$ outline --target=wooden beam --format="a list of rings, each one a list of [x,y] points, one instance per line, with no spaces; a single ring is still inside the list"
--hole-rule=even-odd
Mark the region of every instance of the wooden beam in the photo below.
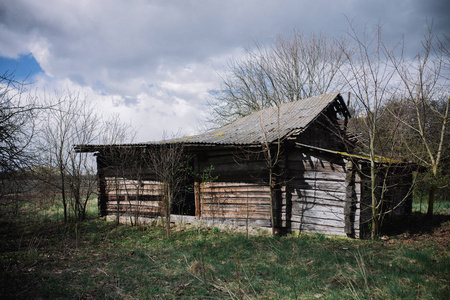
[[[200,183],[197,179],[194,183],[194,188],[195,206],[195,213],[196,219],[200,219],[201,215],[201,211],[200,194]]]

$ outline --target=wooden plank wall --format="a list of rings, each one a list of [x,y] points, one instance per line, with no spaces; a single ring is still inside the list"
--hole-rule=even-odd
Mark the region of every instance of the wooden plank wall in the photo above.
[[[287,163],[286,185],[282,187],[282,214],[283,226],[294,231],[340,235],[345,235],[345,220],[344,211],[346,195],[346,163],[343,159],[324,154],[303,153],[299,150],[293,150],[288,154]],[[355,214],[355,235],[359,237],[359,203],[357,203]],[[360,196],[360,184],[355,184],[355,190],[358,200]]]
[[[261,183],[267,176],[267,167],[266,162],[262,153],[256,149],[219,149],[208,151],[199,156],[198,163],[198,172],[202,172],[205,168],[209,168],[212,164],[214,168],[214,175],[218,176],[216,181],[223,182],[249,182]]]
[[[198,168],[200,172],[204,169],[212,165],[214,168],[214,175],[219,177],[212,182],[207,182],[200,184],[201,219],[222,223],[226,223],[240,226],[244,226],[248,225],[262,227],[270,227],[270,190],[268,185],[263,181],[267,176],[267,169],[266,162],[261,152],[257,150],[231,149],[219,149],[206,152],[200,157],[198,163]]]
[[[200,185],[201,209],[202,219],[213,220],[222,223],[231,223],[234,225],[242,226],[249,225],[263,227],[270,227],[270,191],[268,186],[254,183],[230,182],[209,182]]]
[[[106,177],[105,180],[106,211],[107,215],[117,215],[117,209],[118,207],[120,216],[147,217],[154,217],[160,215],[160,195],[161,185],[158,181],[144,180],[133,180],[124,178]]]

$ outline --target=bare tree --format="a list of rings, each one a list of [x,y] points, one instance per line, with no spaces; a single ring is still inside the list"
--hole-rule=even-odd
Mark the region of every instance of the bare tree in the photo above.
[[[126,143],[130,143],[134,141],[136,137],[137,131],[131,124],[122,121],[119,114],[116,113],[111,115],[108,119],[102,121],[102,125],[101,132],[99,135],[99,140],[100,144],[109,145],[121,144]]]
[[[84,97],[78,92],[67,91],[55,94],[45,100],[51,107],[43,117],[40,142],[41,163],[50,173],[41,178],[58,190],[60,194],[64,213],[64,221],[68,222],[68,208],[72,209],[76,220],[83,220],[86,216],[86,206],[91,196],[97,192],[97,185],[95,163],[89,153],[79,153],[75,151],[74,146],[96,143],[103,143],[108,145],[132,140],[135,135],[134,129],[128,124],[121,122],[118,115],[112,115],[108,120],[103,120],[94,105],[90,103],[88,98]],[[54,180],[55,169],[58,179]]]
[[[429,192],[428,208],[427,215],[432,216],[439,172],[445,152],[449,150],[449,143],[450,131],[448,126],[450,105],[449,80],[448,75],[450,58],[448,45],[450,40],[444,35],[444,42],[439,41],[433,34],[431,25],[422,42],[423,48],[413,59],[409,59],[403,54],[404,44],[401,48],[401,52],[386,51],[401,83],[399,97],[402,104],[402,109],[390,110],[391,114],[405,126],[404,134],[408,137],[403,140],[407,150],[407,155],[417,162],[427,167],[432,175],[431,186]],[[405,110],[408,117],[404,118]]]
[[[264,118],[260,114],[261,129],[263,133],[263,139],[261,144],[262,148],[262,152],[264,156],[267,167],[268,173],[268,182],[270,194],[270,213],[272,232],[273,235],[281,234],[277,230],[279,226],[276,222],[279,208],[277,201],[276,190],[276,186],[281,183],[276,179],[283,175],[278,172],[278,168],[282,153],[281,149],[281,145],[280,126],[280,115],[279,105],[275,108],[277,116],[276,118],[277,122],[277,137],[275,141],[271,141],[268,136],[268,132],[264,123]]]
[[[339,43],[324,36],[312,34],[307,38],[298,31],[294,31],[293,37],[288,39],[280,36],[275,40],[273,46],[265,47],[255,43],[254,48],[246,49],[245,57],[229,62],[229,72],[222,76],[222,86],[220,90],[212,92],[217,100],[211,103],[214,112],[211,122],[216,125],[222,125],[261,109],[325,93],[331,89],[335,89],[340,86],[339,79],[339,71],[346,58],[342,51],[345,47],[345,43]]]
[[[26,83],[15,80],[13,72],[5,71],[0,77],[0,181],[0,197],[4,194],[9,193],[22,185],[14,184],[13,180],[22,170],[30,168],[35,161],[32,149],[32,141],[35,135],[35,123],[38,112],[44,108],[36,104],[36,99],[26,92]],[[15,189],[11,189],[14,185]]]
[[[375,238],[378,234],[380,223],[383,216],[383,206],[389,168],[389,164],[383,166],[380,170],[379,157],[379,147],[380,131],[381,127],[380,120],[382,116],[384,105],[388,102],[391,97],[391,85],[394,74],[394,70],[387,64],[388,58],[383,48],[383,42],[381,36],[381,26],[376,27],[375,32],[371,33],[366,31],[360,36],[355,29],[350,23],[350,30],[348,34],[354,44],[354,48],[350,49],[342,49],[346,56],[347,60],[346,68],[342,69],[342,74],[345,79],[347,84],[353,95],[354,103],[359,114],[355,119],[363,133],[363,138],[359,140],[362,142],[363,150],[368,152],[369,166],[368,170],[369,174],[365,174],[370,181],[369,189],[371,202],[370,206],[371,230],[371,237]],[[390,140],[396,141],[395,136],[390,136]],[[390,151],[385,151],[384,154],[389,155]],[[383,187],[379,190],[380,182]]]
[[[170,228],[172,205],[184,187],[185,180],[188,170],[188,163],[189,159],[186,155],[184,149],[184,143],[179,142],[164,141],[158,144],[151,145],[148,151],[147,163],[150,168],[155,174],[156,180],[160,182],[161,186],[161,206],[164,219],[164,223],[167,236],[170,236]]]
[[[42,164],[48,166],[50,170],[54,168],[58,170],[58,180],[52,184],[60,191],[64,214],[64,221],[67,222],[68,218],[68,207],[72,208],[77,221],[85,218],[85,211],[87,202],[94,191],[96,186],[93,163],[88,154],[84,153],[75,153],[73,146],[77,144],[88,144],[98,140],[99,130],[101,125],[99,115],[90,103],[78,93],[67,91],[44,100],[53,106],[44,117],[41,142]]]

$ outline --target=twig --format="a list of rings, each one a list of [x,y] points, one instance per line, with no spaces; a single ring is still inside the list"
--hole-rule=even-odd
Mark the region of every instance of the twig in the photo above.
[[[110,276],[103,270],[97,267],[97,270],[101,272],[107,276],[108,277]]]

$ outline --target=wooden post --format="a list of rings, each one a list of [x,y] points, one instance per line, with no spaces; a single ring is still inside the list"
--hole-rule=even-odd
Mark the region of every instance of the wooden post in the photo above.
[[[97,163],[98,191],[98,212],[100,217],[103,217],[107,215],[107,207],[106,203],[107,199],[106,192],[106,182],[104,172],[104,158],[99,152],[96,159]]]
[[[200,189],[200,183],[197,179],[194,183],[194,187],[195,205],[195,213],[196,219],[200,219],[201,215],[201,207],[200,194],[201,196]]]
[[[346,187],[345,204],[344,208],[345,226],[345,232],[348,237],[355,238],[355,220],[356,202],[355,179],[355,169],[351,160],[349,160],[346,165],[346,178],[345,183]]]

